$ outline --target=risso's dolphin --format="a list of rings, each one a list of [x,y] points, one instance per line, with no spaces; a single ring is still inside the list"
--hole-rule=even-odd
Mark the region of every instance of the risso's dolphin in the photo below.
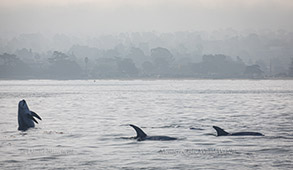
[[[34,112],[29,110],[29,108],[25,100],[21,100],[18,105],[18,126],[19,124],[18,130],[22,131],[26,131],[27,129],[35,126],[33,122],[38,123],[34,118],[35,117],[39,119],[40,120],[42,120],[41,117]]]
[[[161,141],[166,140],[176,140],[178,139],[174,137],[164,136],[149,136],[145,133],[138,127],[134,125],[130,124],[131,127],[133,127],[137,134],[137,136],[135,137],[133,137],[133,139],[137,139],[138,141],[149,140],[163,140]]]
[[[212,127],[217,131],[217,136],[264,136],[264,135],[258,132],[241,132],[229,133],[222,129],[222,128],[215,126]]]

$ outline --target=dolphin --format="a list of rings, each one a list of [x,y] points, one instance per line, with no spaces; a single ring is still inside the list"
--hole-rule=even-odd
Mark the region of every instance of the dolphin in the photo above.
[[[137,139],[138,141],[149,140],[160,140],[164,141],[169,140],[176,140],[178,139],[174,137],[164,136],[149,136],[138,127],[134,125],[130,124],[131,127],[133,127],[137,134],[137,136],[136,137],[132,137],[133,139]]]
[[[217,136],[264,136],[264,135],[258,132],[241,132],[229,133],[222,129],[222,128],[215,126],[212,127],[217,131]]]
[[[35,127],[34,122],[37,123],[38,123],[35,119],[34,117],[39,118],[37,119],[42,120],[41,117],[34,112],[29,110],[29,108],[25,100],[21,100],[18,105],[18,126],[19,124],[18,130],[22,131],[26,131],[28,129],[32,127]]]

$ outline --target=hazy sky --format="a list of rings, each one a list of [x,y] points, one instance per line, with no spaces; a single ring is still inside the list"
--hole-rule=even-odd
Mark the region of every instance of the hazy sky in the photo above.
[[[151,31],[167,32],[182,31],[209,30],[207,31],[229,28],[233,28],[237,30],[250,29],[284,29],[289,31],[293,30],[293,0],[0,0],[0,34],[39,33],[48,34],[63,33],[73,35],[96,35],[109,33]]]

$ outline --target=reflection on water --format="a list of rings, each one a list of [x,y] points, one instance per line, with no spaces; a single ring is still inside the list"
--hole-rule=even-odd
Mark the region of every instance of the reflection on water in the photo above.
[[[0,141],[0,163],[1,169],[53,169],[57,168],[80,169],[101,168],[116,169],[136,169],[140,168],[151,169],[247,169],[292,169],[293,147],[293,121],[293,81],[273,80],[252,81],[248,80],[198,80],[126,81],[111,80],[103,81],[74,81],[32,80],[30,81],[0,81]],[[26,99],[30,108],[41,116],[43,120],[36,127],[25,132],[17,132],[17,105],[20,99]],[[177,137],[181,140],[169,141],[140,141],[126,139],[122,137],[131,137],[136,135],[135,131],[127,124],[139,125],[148,135],[163,135]],[[265,137],[252,136],[216,137],[213,125],[220,126],[229,132],[246,131],[257,131],[263,133]]]

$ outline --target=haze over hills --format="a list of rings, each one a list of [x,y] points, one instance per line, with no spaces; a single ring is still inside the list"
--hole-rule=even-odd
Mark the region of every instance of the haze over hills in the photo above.
[[[291,76],[291,72],[293,51],[292,47],[293,43],[293,33],[282,30],[276,31],[263,31],[259,33],[239,33],[232,29],[210,32],[180,32],[168,33],[146,32],[122,33],[115,35],[105,35],[96,37],[80,38],[58,34],[52,37],[47,37],[40,34],[23,34],[17,37],[7,40],[2,40],[0,47],[0,66],[2,78],[36,78],[71,79],[96,78],[246,78],[285,77]]]
[[[215,78],[278,77],[291,76],[291,65],[293,38],[293,25],[291,21],[293,8],[293,3],[289,0],[249,0],[245,1],[235,0],[221,0],[217,1],[207,0],[143,0],[139,1],[131,0],[42,0],[38,1],[28,0],[1,0],[0,7],[0,20],[1,24],[0,33],[0,78],[79,78],[156,77]]]

